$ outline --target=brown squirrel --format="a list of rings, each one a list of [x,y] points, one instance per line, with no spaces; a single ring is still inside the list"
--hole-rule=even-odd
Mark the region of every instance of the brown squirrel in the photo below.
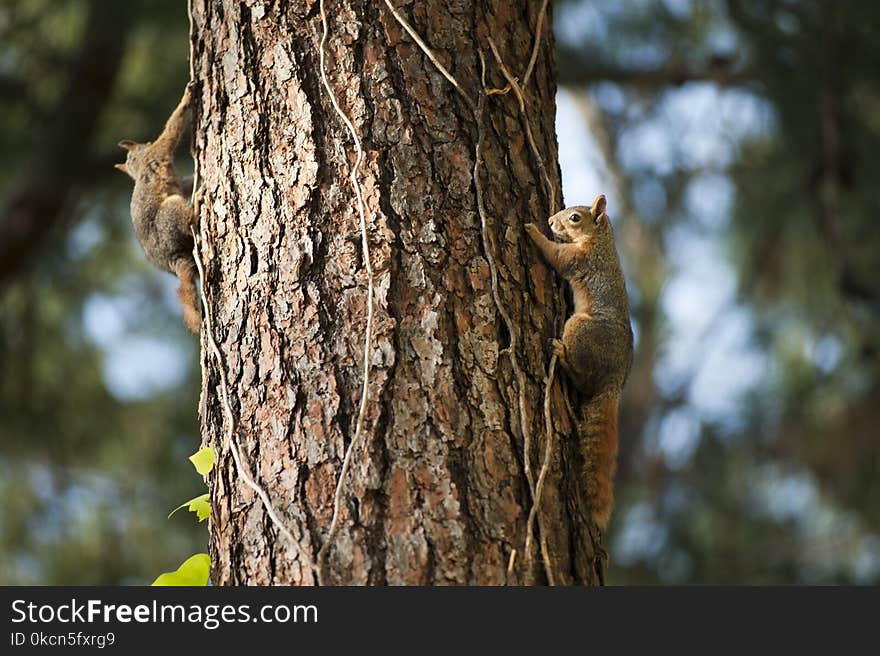
[[[586,490],[594,522],[604,530],[607,526],[613,507],[612,481],[616,467],[618,444],[618,404],[622,388],[631,366],[633,354],[633,340],[625,282],[614,243],[612,228],[605,211],[606,198],[599,194],[591,207],[579,206],[565,209],[549,218],[550,231],[564,244],[548,240],[533,223],[524,227],[547,261],[572,287],[575,306],[574,313],[566,321],[562,340],[554,340],[554,351],[567,374],[586,399],[578,421],[578,432],[581,440]]]
[[[178,177],[174,168],[174,154],[185,128],[185,114],[190,102],[190,87],[187,86],[182,99],[167,121],[163,131],[155,141],[144,143],[122,140],[118,145],[128,151],[126,162],[114,166],[130,176],[135,181],[131,204],[131,214],[136,236],[148,259],[157,266],[176,275],[180,281],[178,293],[184,311],[184,324],[195,333],[199,331],[201,322],[196,285],[197,271],[192,251],[194,245],[190,227],[194,219],[193,208],[185,198],[193,184]]]

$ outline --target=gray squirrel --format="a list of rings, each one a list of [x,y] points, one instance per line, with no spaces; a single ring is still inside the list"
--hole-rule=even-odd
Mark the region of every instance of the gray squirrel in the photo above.
[[[599,194],[591,207],[581,206],[566,208],[548,219],[552,234],[560,241],[551,241],[532,223],[525,225],[526,231],[545,259],[572,287],[575,309],[565,324],[562,340],[554,340],[554,350],[562,367],[585,398],[578,420],[578,430],[581,440],[585,482],[594,520],[603,531],[607,526],[613,509],[613,483],[618,447],[618,406],[622,389],[632,364],[633,343],[625,281],[615,246],[611,224],[605,212],[607,198]]]
[[[167,121],[161,134],[153,142],[139,143],[129,140],[121,140],[118,145],[128,151],[125,163],[114,166],[134,179],[134,188],[131,201],[131,213],[135,234],[148,259],[159,268],[175,274],[180,280],[178,295],[183,309],[185,325],[194,332],[199,332],[201,320],[196,283],[197,269],[193,254],[193,237],[190,231],[194,220],[193,208],[187,199],[192,189],[192,181],[179,178],[174,168],[174,154],[186,126],[185,114],[190,102],[190,85],[188,85],[180,102]]]

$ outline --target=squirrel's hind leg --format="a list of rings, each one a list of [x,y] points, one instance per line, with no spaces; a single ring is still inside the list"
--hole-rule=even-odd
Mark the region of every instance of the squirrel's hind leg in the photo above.
[[[166,197],[162,202],[159,211],[162,216],[160,220],[165,225],[172,224],[183,237],[184,235],[187,240],[192,239],[190,228],[194,221],[194,216],[193,209],[189,202],[182,196],[177,194],[173,194]]]
[[[589,363],[584,357],[582,345],[583,336],[589,332],[592,321],[590,316],[584,313],[575,313],[567,320],[564,328],[562,340],[553,339],[553,350],[558,357],[561,365],[578,388],[585,392],[589,382]]]

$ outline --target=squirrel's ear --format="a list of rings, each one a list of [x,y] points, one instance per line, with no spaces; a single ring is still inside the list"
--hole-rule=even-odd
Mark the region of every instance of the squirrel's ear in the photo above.
[[[598,223],[599,218],[605,213],[606,205],[606,199],[604,194],[599,194],[596,198],[591,208],[591,213],[594,219],[594,222]]]
[[[134,146],[138,145],[136,143],[130,140],[122,140],[118,142],[118,146],[122,148],[127,150],[131,150]]]

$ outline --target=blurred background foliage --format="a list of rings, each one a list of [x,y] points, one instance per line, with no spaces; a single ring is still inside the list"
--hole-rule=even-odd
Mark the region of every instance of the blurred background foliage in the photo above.
[[[880,5],[868,0],[620,0],[559,0],[553,9],[559,60],[558,128],[565,200],[576,205],[606,191],[627,275],[637,339],[636,359],[622,408],[618,509],[608,535],[611,583],[865,583],[880,583],[880,231],[880,191]],[[198,352],[177,315],[173,278],[148,266],[132,235],[128,213],[131,183],[111,165],[123,158],[115,142],[153,137],[188,79],[186,3],[172,0],[7,0],[0,10],[0,584],[143,584],[205,546],[205,528],[181,513],[167,521],[164,513],[203,490],[186,457],[198,448]]]

